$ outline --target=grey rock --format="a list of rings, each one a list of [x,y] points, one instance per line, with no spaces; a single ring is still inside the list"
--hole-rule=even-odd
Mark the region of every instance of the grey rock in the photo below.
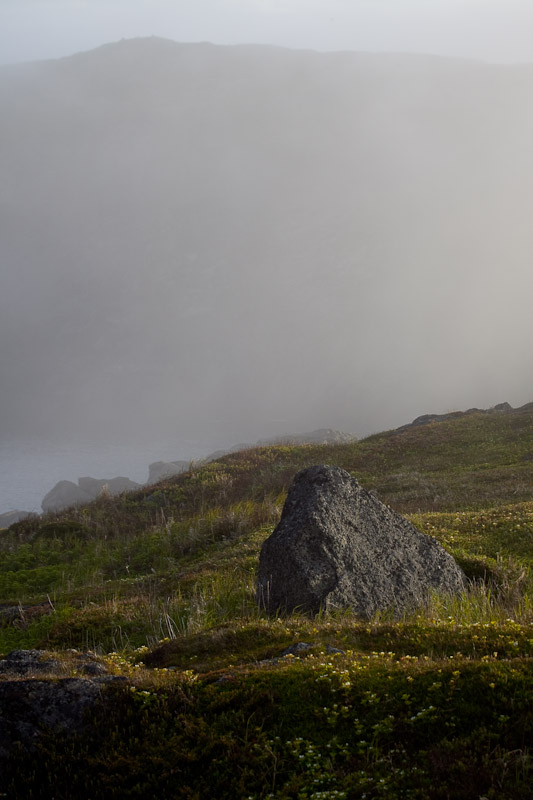
[[[148,484],[151,484],[168,477],[186,472],[189,468],[191,462],[185,461],[175,461],[171,462],[159,461],[158,462],[154,462],[149,465],[149,473]]]
[[[20,628],[25,628],[31,621],[54,612],[54,608],[51,602],[49,601],[31,605],[24,605],[20,604],[14,605],[0,605],[0,627],[4,627],[10,625]]]
[[[289,656],[290,655],[296,656],[312,648],[314,644],[303,642],[298,642],[288,647],[281,653],[281,657]]]
[[[80,731],[83,727],[86,712],[102,699],[102,687],[98,679],[94,681],[75,678],[64,678],[59,680],[49,681],[30,679],[0,681],[0,763],[9,756],[15,745],[31,753],[39,736],[43,730],[63,731],[68,734]]]
[[[0,661],[0,674],[15,676],[31,676],[46,673],[59,674],[63,672],[63,667],[60,661],[53,659],[45,659],[46,653],[41,650],[31,649],[33,650],[15,650],[9,653],[6,658]]]
[[[105,491],[114,496],[127,491],[132,491],[141,487],[141,485],[131,480],[127,477],[120,476],[109,479],[98,479],[90,477],[82,477],[78,479],[78,484],[80,488],[94,499],[98,497]]]
[[[414,526],[367,491],[347,472],[339,468],[321,465],[306,469],[297,474],[289,491],[280,522],[272,534],[263,544],[259,560],[257,602],[271,613],[290,612],[297,609],[314,614],[322,609],[351,607],[360,617],[370,618],[376,611],[392,609],[397,613],[422,603],[430,591],[457,593],[465,586],[466,577],[454,560],[435,539],[419,532]]]
[[[220,449],[213,452],[206,456],[205,460],[206,462],[215,461],[223,456],[242,451],[252,449],[259,445],[251,443],[240,443],[230,447],[226,449]]]
[[[329,655],[345,655],[345,651],[341,649],[332,646],[328,644],[327,646],[326,644],[326,653]]]
[[[286,658],[288,656],[294,656],[298,657],[318,646],[316,642],[309,643],[303,642],[297,642],[288,647],[277,657],[262,660],[257,663],[264,666],[278,664],[282,658]],[[345,651],[327,644],[325,648],[327,655],[345,655]]]
[[[235,681],[235,676],[233,673],[229,673],[221,676],[215,683],[220,685],[228,683]]]
[[[421,415],[411,422],[396,429],[396,432],[400,432],[408,430],[412,428],[430,424],[431,423],[437,423],[447,421],[447,420],[460,418],[470,414],[479,413],[488,413],[474,408],[475,409],[470,409],[466,412],[458,411],[441,414],[429,414]]]
[[[126,477],[119,476],[114,478],[106,479],[98,479],[90,477],[82,477],[78,479],[78,484],[65,480],[58,482],[44,498],[41,505],[44,512],[56,512],[72,506],[89,503],[97,498],[105,491],[114,497],[126,491],[132,491],[142,486]]]
[[[512,406],[507,402],[503,402],[494,406],[494,411],[497,411],[507,413],[511,412],[514,410]]]
[[[71,481],[64,480],[58,482],[44,497],[41,505],[44,512],[55,512],[71,506],[88,503],[94,498],[91,495],[84,491],[76,484]]]
[[[101,663],[94,661],[89,662],[85,663],[81,666],[80,672],[85,675],[92,676],[98,676],[107,674],[107,670],[105,666]]]
[[[13,650],[0,664],[0,673],[5,677],[0,682],[0,770],[3,761],[9,756],[14,747],[20,747],[29,753],[33,751],[38,738],[43,731],[57,731],[69,734],[83,730],[87,721],[86,712],[105,700],[105,692],[110,684],[125,688],[129,683],[125,676],[108,675],[105,667],[92,659],[91,654],[79,654],[72,650],[70,654],[87,660],[82,665],[82,670],[94,677],[90,679],[60,677],[63,672],[63,665],[58,660],[47,658],[45,650]],[[59,676],[46,680],[42,679],[43,673]]]
[[[15,510],[1,514],[0,515],[0,529],[7,528],[13,524],[17,522],[32,516],[38,516],[30,512],[18,510]]]
[[[102,488],[107,482],[104,480],[97,479],[87,476],[78,478],[78,487],[93,499],[97,498],[101,493]]]
[[[4,627],[12,624],[21,619],[21,613],[20,606],[16,605],[5,605],[0,606],[0,627]]]

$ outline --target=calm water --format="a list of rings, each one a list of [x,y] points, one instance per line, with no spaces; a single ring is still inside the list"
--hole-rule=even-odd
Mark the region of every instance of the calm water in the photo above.
[[[178,444],[169,441],[146,444],[109,444],[85,442],[58,443],[42,439],[25,440],[15,439],[0,442],[0,514],[15,509],[40,512],[42,497],[60,480],[70,480],[76,482],[79,477],[111,478],[122,475],[142,484],[148,480],[148,465],[155,461],[189,460],[202,457],[219,447],[215,442],[211,447],[207,443],[187,441]]]

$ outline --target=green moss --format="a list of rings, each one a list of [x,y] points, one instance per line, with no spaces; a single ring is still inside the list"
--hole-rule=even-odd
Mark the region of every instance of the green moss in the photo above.
[[[289,661],[277,669],[255,669],[222,682],[191,680],[189,674],[178,675],[162,689],[131,688],[117,693],[110,707],[97,713],[92,726],[82,737],[46,736],[38,744],[38,757],[21,762],[16,758],[7,766],[5,787],[22,797],[21,788],[30,787],[29,797],[90,797],[145,797],[151,792],[162,798],[185,797],[257,798],[386,797],[447,798],[526,797],[532,770],[527,745],[533,735],[531,662],[522,659],[478,662],[459,661],[428,664],[412,658],[400,660],[378,655],[371,657],[316,658]]]

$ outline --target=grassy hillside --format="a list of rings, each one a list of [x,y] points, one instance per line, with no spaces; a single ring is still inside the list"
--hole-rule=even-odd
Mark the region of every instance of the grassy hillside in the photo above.
[[[25,646],[60,652],[68,669],[70,649],[94,651],[111,672],[127,675],[131,688],[117,692],[110,710],[86,736],[44,737],[38,759],[12,762],[4,782],[9,797],[81,797],[250,798],[531,798],[533,613],[533,411],[479,413],[375,435],[359,442],[335,446],[275,446],[235,453],[119,499],[104,497],[88,506],[18,523],[0,535],[0,604],[21,609],[0,626],[0,653]],[[318,463],[335,464],[349,470],[363,485],[438,540],[455,556],[472,581],[467,593],[456,599],[433,597],[416,612],[396,621],[383,614],[370,620],[356,620],[349,611],[310,618],[294,615],[273,620],[257,609],[254,599],[255,573],[260,546],[277,522],[288,485],[299,468]],[[284,649],[300,641],[310,648],[280,658]]]

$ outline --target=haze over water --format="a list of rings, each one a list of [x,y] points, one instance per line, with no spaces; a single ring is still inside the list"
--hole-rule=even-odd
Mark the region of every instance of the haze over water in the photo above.
[[[185,442],[180,445],[170,442],[154,442],[144,444],[111,443],[80,441],[61,442],[42,439],[3,440],[0,455],[0,514],[16,509],[41,513],[41,500],[58,481],[65,480],[76,482],[79,477],[89,476],[108,479],[119,476],[124,476],[143,484],[148,478],[148,465],[155,461],[197,459],[207,454],[207,448],[201,449],[197,443]]]

